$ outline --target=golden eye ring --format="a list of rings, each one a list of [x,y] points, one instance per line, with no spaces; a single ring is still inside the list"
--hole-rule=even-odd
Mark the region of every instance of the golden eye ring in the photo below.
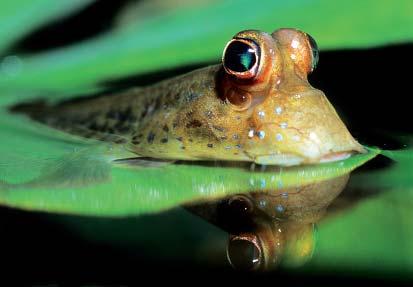
[[[229,41],[224,50],[222,59],[222,63],[225,70],[227,74],[231,75],[239,79],[252,79],[256,77],[258,73],[258,69],[260,61],[260,50],[259,45],[254,42],[253,40],[240,38],[235,38]]]

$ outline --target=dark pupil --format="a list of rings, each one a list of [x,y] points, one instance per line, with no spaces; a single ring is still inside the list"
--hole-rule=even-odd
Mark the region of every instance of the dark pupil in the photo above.
[[[256,62],[256,58],[254,49],[249,45],[245,43],[238,41],[233,41],[227,48],[225,53],[224,60],[224,64],[226,68],[235,72],[244,72],[249,70],[253,67]]]
[[[260,262],[259,260],[260,252],[257,248],[253,243],[246,240],[235,240],[230,242],[228,248],[228,256],[230,260],[232,265],[235,269],[242,270],[252,270],[259,266]]]
[[[319,50],[316,42],[314,39],[314,38],[307,34],[307,35],[310,45],[312,52],[312,69],[313,71],[316,67],[318,63],[319,59]]]

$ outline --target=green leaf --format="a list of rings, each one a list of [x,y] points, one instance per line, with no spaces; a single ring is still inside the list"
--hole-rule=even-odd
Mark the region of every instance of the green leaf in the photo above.
[[[335,272],[339,271],[344,273],[357,271],[360,275],[367,272],[386,277],[403,278],[407,280],[412,278],[413,264],[413,246],[411,242],[413,235],[411,227],[413,223],[412,209],[413,201],[413,162],[412,135],[398,138],[404,143],[411,146],[403,150],[381,151],[381,154],[393,160],[391,165],[380,169],[358,173],[352,176],[347,188],[356,191],[363,196],[359,199],[352,199],[351,207],[341,212],[339,216],[333,216],[324,220],[319,226],[317,248],[313,259],[307,267],[309,271],[319,270]]]
[[[369,272],[381,276],[390,276],[407,279],[412,278],[413,264],[413,246],[411,242],[413,235],[411,227],[413,223],[412,209],[413,201],[413,188],[389,189],[370,197],[366,197],[351,208],[337,216],[326,220],[320,225],[319,223],[317,248],[313,259],[307,267],[310,271],[319,270],[335,272],[339,271],[345,274],[356,272],[362,274]],[[374,178],[370,178],[369,183],[374,185]],[[363,191],[371,191],[371,188]]]
[[[18,73],[0,78],[0,87],[9,91],[22,90],[27,91],[42,90],[68,93],[99,84],[103,80],[177,66],[208,61],[218,62],[226,42],[237,32],[244,29],[259,29],[270,32],[280,27],[297,27],[309,33],[317,40],[321,49],[352,48],[370,47],[379,45],[409,41],[413,41],[413,2],[408,0],[388,1],[339,1],[317,0],[313,1],[303,0],[283,1],[265,0],[256,5],[247,0],[231,1],[227,0],[214,2],[197,6],[182,6],[171,11],[160,10],[161,12],[96,38],[51,52],[34,55],[20,55],[21,69]],[[56,100],[56,95],[52,93],[50,97]]]
[[[93,2],[92,0],[60,0],[57,4],[55,0],[4,0],[0,2],[0,51],[3,51],[7,48],[14,42],[25,35],[48,22],[61,18]]]
[[[264,170],[250,171],[250,164],[229,166],[205,165],[193,163],[173,164],[158,168],[146,168],[126,167],[115,163],[111,160],[118,158],[122,152],[108,145],[82,141],[59,134],[40,125],[28,124],[28,120],[17,117],[6,117],[3,113],[0,117],[0,128],[2,132],[1,148],[8,151],[0,159],[0,202],[5,205],[32,210],[103,216],[123,216],[157,212],[171,208],[181,204],[198,200],[215,198],[235,193],[292,187],[317,182],[347,173],[375,156],[379,152],[372,149],[369,153],[351,157],[345,161],[308,166],[286,168],[268,167]]]

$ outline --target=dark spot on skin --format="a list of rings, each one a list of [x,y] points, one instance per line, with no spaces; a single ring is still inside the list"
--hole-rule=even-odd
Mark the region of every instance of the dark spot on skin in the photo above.
[[[193,101],[194,100],[199,97],[199,95],[195,93],[191,93],[186,97],[186,101],[189,102]]]
[[[132,138],[132,140],[136,140],[142,138],[143,135],[141,134],[137,134],[139,135],[134,135]]]
[[[134,115],[132,110],[131,107],[129,107],[122,111],[116,110],[110,110],[106,113],[106,117],[117,121],[124,122],[128,121],[129,122],[133,122],[137,120],[135,115]]]
[[[207,145],[208,148],[213,148],[213,144],[210,143],[208,144]]]
[[[154,110],[158,110],[160,108],[162,104],[161,97],[157,97],[155,101]]]
[[[127,124],[125,126],[125,122],[118,122],[114,127],[114,129],[121,133],[126,133],[130,131],[131,127]]]
[[[186,125],[187,128],[197,128],[202,126],[202,123],[198,120],[195,119],[188,123]]]
[[[147,114],[147,109],[144,109],[140,115],[140,119],[143,119]]]
[[[126,143],[126,139],[121,138],[119,138],[113,141],[115,142],[113,143],[120,144]]]
[[[176,139],[181,142],[182,142],[183,138],[181,137],[177,137]]]
[[[221,132],[224,132],[225,130],[225,128],[220,126],[217,126],[213,125],[212,127],[217,130]]]
[[[235,151],[234,155],[238,155],[240,153],[236,152]]]
[[[118,113],[118,120],[122,122],[124,122],[128,120],[131,115],[131,109],[129,106],[127,109]]]
[[[183,147],[182,145],[181,149],[185,149],[184,145]]]
[[[155,138],[155,134],[153,132],[149,132],[148,137],[147,135],[147,139],[148,143],[153,143],[153,142]]]
[[[168,139],[166,138],[162,138],[161,141],[161,143],[167,143],[168,141]]]
[[[169,132],[169,127],[165,124],[162,129],[164,130],[162,131]]]
[[[221,140],[226,140],[228,138],[225,136],[220,137]]]
[[[118,117],[118,111],[114,110],[109,110],[106,115],[107,118],[113,119],[117,119]]]
[[[137,140],[132,140],[132,144],[137,145],[139,145],[141,142]]]

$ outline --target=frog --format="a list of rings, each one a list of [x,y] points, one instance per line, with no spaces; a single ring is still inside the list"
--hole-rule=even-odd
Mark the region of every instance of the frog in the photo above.
[[[221,63],[209,66],[150,85],[141,87],[133,87],[127,90],[94,98],[76,99],[53,104],[47,103],[22,103],[11,108],[11,112],[27,114],[31,119],[53,128],[79,137],[122,146],[143,161],[239,161],[267,165],[289,166],[321,163],[346,159],[353,154],[365,152],[365,148],[353,137],[323,92],[311,86],[307,77],[317,66],[319,53],[316,42],[310,35],[295,28],[280,28],[271,33],[255,30],[244,30],[234,35],[224,46]]]

